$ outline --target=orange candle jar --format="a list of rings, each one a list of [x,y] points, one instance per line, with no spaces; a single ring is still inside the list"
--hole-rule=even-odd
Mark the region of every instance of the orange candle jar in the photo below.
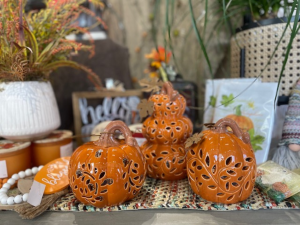
[[[71,136],[74,134],[70,131],[66,130],[57,130],[52,132],[49,136],[43,139],[39,140],[33,142],[32,147],[32,157],[34,166],[46,165],[49,162],[55,159],[62,157],[71,156],[71,155],[73,151],[73,144]]]
[[[6,177],[2,175],[7,173],[7,177],[11,177],[12,175],[21,171],[25,171],[26,169],[31,168],[30,142],[17,142],[15,143],[11,141],[6,140],[2,140],[1,142],[0,140],[0,171],[1,169],[0,179],[5,179]]]

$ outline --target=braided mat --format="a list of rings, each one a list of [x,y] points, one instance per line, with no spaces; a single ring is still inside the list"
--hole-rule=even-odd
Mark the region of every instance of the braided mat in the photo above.
[[[265,194],[255,187],[250,197],[245,201],[235,204],[226,205],[222,204],[216,204],[205,200],[193,193],[192,189],[190,187],[187,179],[176,181],[164,181],[147,178],[141,190],[135,198],[119,206],[102,208],[96,208],[92,206],[88,206],[83,204],[78,201],[71,192],[58,200],[51,206],[49,210],[54,211],[85,211],[89,212],[100,211],[117,211],[128,210],[151,209],[159,209],[163,208],[178,209],[212,210],[228,211],[235,210],[247,210],[270,209],[297,209],[299,208],[295,203],[290,200],[285,200],[278,205]]]

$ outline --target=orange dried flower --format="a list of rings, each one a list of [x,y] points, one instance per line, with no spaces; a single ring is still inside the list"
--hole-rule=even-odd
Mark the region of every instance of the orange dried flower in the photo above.
[[[166,53],[164,48],[159,46],[158,48],[158,52],[156,49],[152,49],[152,52],[149,54],[145,55],[146,58],[151,59],[159,63],[163,62],[168,63],[170,59],[171,55],[171,52],[168,52]]]

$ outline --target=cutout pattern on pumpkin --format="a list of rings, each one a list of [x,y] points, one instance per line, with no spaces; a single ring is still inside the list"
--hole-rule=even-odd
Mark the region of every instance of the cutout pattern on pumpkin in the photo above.
[[[143,124],[143,133],[147,140],[141,147],[143,153],[146,159],[147,165],[147,174],[149,177],[166,180],[178,180],[186,177],[186,164],[184,142],[192,135],[192,123],[187,117],[183,116],[186,105],[186,99],[176,91],[174,91],[171,83],[167,82],[163,86],[161,94],[157,94],[150,97],[148,100],[154,102],[154,111],[151,117],[147,118]]]
[[[194,145],[189,149],[187,159],[188,157],[187,167],[189,182],[194,192],[207,200],[219,203],[230,204],[242,201],[248,198],[251,193],[255,183],[256,173],[256,162],[254,153],[247,137],[248,134],[240,131],[238,136],[231,132],[227,132],[226,125],[222,129],[214,128],[204,131],[201,141]],[[234,121],[230,119],[224,119],[217,122],[215,126],[219,126],[224,121],[235,131],[238,127]],[[236,125],[230,125],[234,123]]]
[[[125,135],[125,142],[116,140],[112,135],[106,134],[100,137],[99,141],[93,142],[89,142],[79,147],[74,153],[71,158],[69,166],[69,173],[70,185],[74,194],[78,200],[85,204],[101,207],[117,205],[134,198],[141,188],[144,182],[146,175],[145,161],[134,138],[132,138],[131,133],[127,126],[122,121],[114,121],[108,125],[104,132],[108,133],[119,129]]]

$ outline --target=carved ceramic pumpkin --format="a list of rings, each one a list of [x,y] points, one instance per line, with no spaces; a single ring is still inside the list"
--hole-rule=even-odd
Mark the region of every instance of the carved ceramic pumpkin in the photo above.
[[[112,121],[105,129],[99,140],[94,142],[89,142],[79,147],[72,155],[69,166],[69,175],[70,185],[75,196],[78,200],[85,204],[92,205],[96,207],[101,207],[117,205],[129,200],[135,197],[141,188],[144,182],[146,174],[145,162],[135,138],[132,137],[131,132],[125,124],[121,121]],[[117,130],[121,131],[125,137],[125,141],[116,140],[113,134]]]
[[[231,114],[226,116],[225,118],[228,118],[234,120],[242,131],[246,132],[247,131],[254,128],[253,122],[252,121],[249,117],[245,116],[242,115],[241,110],[241,105],[240,105],[236,107],[236,111],[235,114]]]
[[[227,118],[219,120],[210,130],[203,131],[203,136],[197,144],[192,145],[188,152],[188,159],[187,166],[189,182],[194,192],[203,198],[210,201],[219,203],[230,204],[245,200],[249,197],[255,184],[256,172],[256,162],[254,153],[251,146],[248,133],[242,132],[235,122]],[[228,125],[234,132],[229,132],[226,128]]]
[[[184,143],[188,137],[190,137],[192,133],[192,123],[187,117],[183,116],[186,105],[186,101],[184,97],[174,90],[171,83],[168,82],[163,85],[161,93],[151,96],[148,101],[154,101],[154,111],[151,117],[147,118],[143,124],[143,134],[147,140],[141,147],[143,153],[146,159],[147,165],[147,174],[149,177],[167,180],[179,180],[186,177],[186,158],[185,160],[186,153],[184,149]]]

